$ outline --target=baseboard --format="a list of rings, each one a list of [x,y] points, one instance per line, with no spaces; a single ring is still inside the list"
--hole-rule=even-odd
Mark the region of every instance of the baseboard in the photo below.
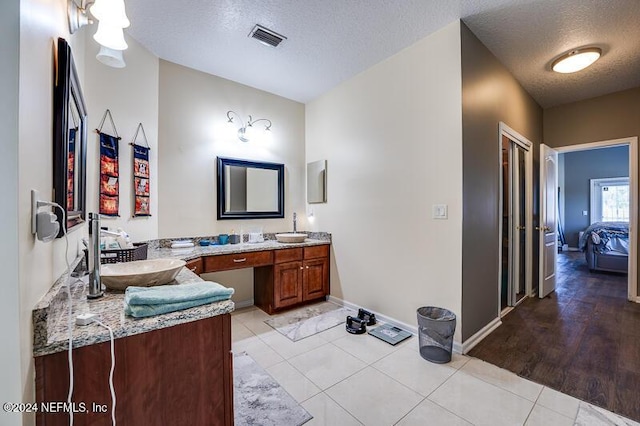
[[[254,305],[254,299],[251,299],[242,301],[236,302],[234,302],[235,308],[236,309],[240,309],[252,306]]]
[[[418,334],[418,330],[417,326],[408,324],[385,315],[375,311],[370,311],[375,314],[377,319],[383,322],[396,326],[409,332],[416,337]],[[337,304],[351,309],[355,311],[364,306],[359,305],[337,298],[333,296],[328,296],[327,300]],[[453,352],[460,354],[464,352],[462,352],[463,346],[459,342],[454,340],[453,345]]]
[[[501,319],[498,317],[493,320],[488,324],[468,339],[463,342],[462,347],[462,353],[466,354],[474,347],[479,343],[493,331],[502,324]]]

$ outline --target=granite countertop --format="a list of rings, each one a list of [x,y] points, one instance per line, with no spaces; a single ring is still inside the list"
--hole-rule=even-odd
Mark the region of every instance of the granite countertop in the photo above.
[[[149,248],[147,255],[149,259],[158,258],[179,258],[187,261],[201,257],[230,254],[234,254],[258,251],[273,250],[330,244],[330,240],[318,238],[307,238],[304,243],[281,243],[275,240],[266,240],[260,243],[249,243],[247,242],[236,244],[202,246],[196,245],[192,248],[174,249],[163,247],[153,248]]]
[[[124,292],[106,291],[104,297],[93,300],[86,299],[88,275],[81,278],[72,277],[70,287],[72,296],[73,348],[109,341],[109,333],[105,328],[95,323],[85,326],[79,326],[74,323],[77,315],[90,312],[98,315],[97,319],[112,328],[115,338],[125,337],[228,313],[234,311],[234,304],[231,300],[221,301],[184,310],[146,318],[135,318],[124,315]],[[32,314],[34,332],[33,349],[33,356],[41,356],[66,350],[68,346],[68,297],[66,289],[67,274],[63,274],[34,308]],[[179,258],[187,261],[198,257],[209,256],[330,244],[330,235],[325,233],[314,233],[304,243],[286,244],[269,239],[261,243],[248,243],[206,246],[196,246],[191,249],[170,249],[170,240],[149,241],[148,258]],[[176,278],[174,284],[180,284],[202,281],[200,277],[184,267]],[[71,265],[73,270],[81,261],[80,255]],[[200,237],[193,240],[198,242]]]

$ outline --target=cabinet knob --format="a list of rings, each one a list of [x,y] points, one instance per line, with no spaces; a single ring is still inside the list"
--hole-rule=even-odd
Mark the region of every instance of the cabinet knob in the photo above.
[[[301,266],[300,269],[301,270],[305,269]]]
[[[306,269],[309,269],[309,266],[306,266]]]
[[[194,267],[189,270],[195,273],[197,269],[197,267]]]

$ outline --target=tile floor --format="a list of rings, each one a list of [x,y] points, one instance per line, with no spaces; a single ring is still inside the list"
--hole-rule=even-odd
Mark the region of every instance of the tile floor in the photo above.
[[[436,365],[421,358],[416,336],[394,347],[368,335],[350,335],[340,325],[294,343],[264,323],[269,316],[257,308],[252,307],[236,311],[232,315],[233,351],[245,351],[264,368],[314,417],[307,425],[347,426],[352,425],[565,425],[635,424],[629,421],[551,389],[519,377],[512,373],[472,357],[456,355],[450,364]],[[578,415],[580,407],[590,410],[588,415]]]

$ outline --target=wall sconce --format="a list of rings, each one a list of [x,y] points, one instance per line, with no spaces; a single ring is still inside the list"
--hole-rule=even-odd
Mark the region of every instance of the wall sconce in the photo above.
[[[80,4],[77,3],[78,0],[68,0],[68,9],[69,29],[72,34],[83,26],[94,23],[89,17],[88,12],[89,10],[92,16],[99,21],[97,32],[93,36],[94,40],[101,45],[101,49],[96,58],[101,62],[109,66],[117,68],[121,68],[126,66],[121,52],[129,47],[124,38],[123,29],[130,26],[130,22],[126,15],[124,0],[79,0]]]
[[[261,118],[253,120],[250,114],[248,120],[246,126],[240,115],[231,110],[227,112],[228,123],[234,123],[233,119],[232,114],[236,116],[242,125],[238,130],[237,134],[240,141],[245,142],[249,142],[251,136],[250,133],[251,129],[253,129],[253,125],[258,122],[263,121],[269,123],[265,125],[265,131],[269,131],[273,123],[268,119]]]

